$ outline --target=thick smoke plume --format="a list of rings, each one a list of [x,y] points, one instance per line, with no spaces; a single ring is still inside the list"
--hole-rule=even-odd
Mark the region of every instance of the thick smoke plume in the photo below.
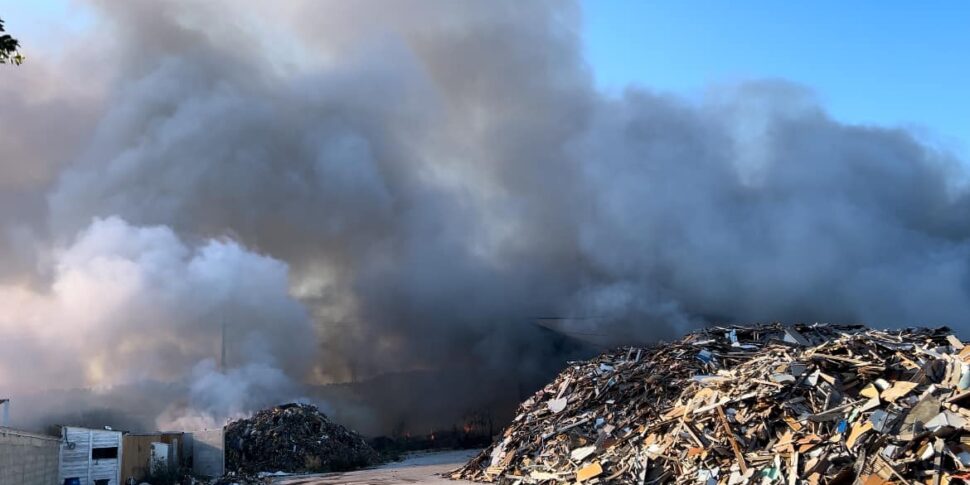
[[[536,317],[573,317],[583,331],[626,342],[661,339],[713,320],[862,321],[882,326],[947,324],[966,330],[970,313],[970,202],[965,164],[904,130],[847,125],[832,119],[806,89],[778,79],[718,87],[691,101],[633,86],[618,96],[600,93],[581,55],[581,11],[565,2],[290,2],[286,3],[92,2],[95,24],[70,48],[30,55],[31,62],[0,76],[7,98],[0,117],[0,383],[20,394],[58,388],[118,389],[133,385],[165,390],[158,425],[217,421],[277,400],[312,397],[323,384],[439,372],[438,387],[394,386],[394,399],[372,393],[332,410],[367,431],[382,432],[423,413],[444,422],[495,402],[495,395],[516,398],[576,350],[533,324]],[[230,350],[225,369],[218,363],[224,321]]]
[[[287,267],[277,260],[247,251],[234,242],[209,241],[196,248],[188,247],[167,227],[135,228],[116,218],[94,221],[70,246],[54,255],[54,273],[48,292],[40,293],[13,287],[0,287],[0,329],[4,337],[3,364],[0,368],[0,381],[14,390],[31,391],[85,387],[102,390],[149,381],[170,382],[190,377],[188,415],[168,413],[174,419],[188,419],[197,426],[218,423],[219,417],[243,414],[253,406],[272,404],[272,398],[298,392],[297,378],[313,363],[316,335],[306,310],[287,293]],[[223,338],[232,352],[222,361]]]

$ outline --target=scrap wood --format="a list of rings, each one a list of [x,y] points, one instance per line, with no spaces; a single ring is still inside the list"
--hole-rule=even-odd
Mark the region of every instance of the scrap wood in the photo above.
[[[941,483],[970,481],[970,426],[970,372],[970,349],[946,328],[879,331],[856,325],[769,325],[759,326],[728,326],[705,328],[679,340],[648,348],[622,348],[585,362],[572,363],[557,379],[525,401],[499,444],[454,473],[454,478],[504,483],[543,484],[580,482],[580,470],[585,483],[711,483],[736,485],[749,483],[826,484],[842,481],[861,483],[933,483],[933,476],[941,476]],[[548,412],[549,401],[563,399],[566,405],[557,413]],[[503,466],[501,470],[489,468],[493,451]]]
[[[880,398],[885,401],[892,402],[904,396],[916,388],[918,384],[914,382],[902,381],[897,381],[888,389],[881,393]]]
[[[231,471],[246,473],[273,472],[307,472],[340,471],[371,466],[380,462],[380,456],[360,435],[333,422],[313,405],[292,403],[260,411],[251,417],[231,422],[225,429],[225,454],[226,468]]]
[[[717,406],[716,410],[724,430],[726,437],[730,444],[740,467],[742,473],[747,473],[747,468],[743,454],[742,454],[732,431],[731,427],[721,406]]]
[[[603,469],[599,462],[595,462],[591,464],[584,467],[577,471],[576,476],[576,480],[580,482],[585,481],[598,476],[603,473]]]

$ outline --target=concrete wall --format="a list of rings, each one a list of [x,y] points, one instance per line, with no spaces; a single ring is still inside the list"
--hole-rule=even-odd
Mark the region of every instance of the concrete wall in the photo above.
[[[0,428],[0,485],[56,485],[58,478],[58,458],[60,441],[58,438],[12,430],[8,428]]]
[[[191,433],[193,471],[200,475],[210,477],[216,477],[224,475],[224,460],[225,450],[223,429],[215,429],[213,430],[195,431]]]

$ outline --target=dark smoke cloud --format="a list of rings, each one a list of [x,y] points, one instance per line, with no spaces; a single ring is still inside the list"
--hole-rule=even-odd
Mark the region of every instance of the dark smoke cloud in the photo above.
[[[269,282],[260,287],[258,270],[216,281],[248,281],[269,296],[247,293],[247,306],[272,308],[250,328],[274,344],[307,343],[303,320],[288,298],[300,301],[314,327],[312,357],[289,358],[273,348],[222,373],[200,351],[187,353],[178,366],[153,363],[148,378],[181,382],[186,407],[219,419],[262,403],[314,392],[311,386],[403,372],[446,371],[438,395],[389,398],[373,393],[345,416],[362,422],[377,419],[385,430],[424,408],[445,422],[507,395],[513,401],[578,350],[533,324],[535,317],[574,317],[579,329],[631,343],[665,338],[710,321],[738,320],[863,321],[880,326],[949,324],[965,330],[970,307],[970,202],[965,164],[903,130],[847,125],[831,119],[807,90],[782,80],[769,80],[712,88],[701,100],[689,101],[634,86],[615,97],[598,92],[582,57],[578,6],[559,2],[357,2],[265,4],[162,2],[96,2],[105,73],[89,93],[55,89],[41,110],[30,109],[27,77],[9,78],[23,108],[1,118],[18,135],[1,138],[2,168],[18,175],[0,187],[0,200],[44,200],[22,216],[0,211],[6,231],[0,241],[0,272],[48,275],[47,287],[9,286],[47,306],[66,253],[108,224],[121,232],[166,234],[164,246],[180,248],[183,263],[212,245],[230,244],[242,260],[273,265]],[[217,328],[206,318],[175,316],[153,353],[182,347]],[[223,389],[217,395],[238,397],[250,383],[264,399],[230,405],[190,390]],[[90,67],[63,62],[48,69],[66,79]],[[123,335],[140,329],[107,317],[96,324]],[[72,359],[41,353],[45,369],[73,365]],[[0,332],[11,333],[24,321],[14,314],[0,320]],[[0,372],[18,366],[1,342]],[[40,137],[41,126],[52,126],[65,136]],[[108,251],[110,256],[141,262],[140,255]],[[168,410],[166,419],[190,419],[194,414]],[[231,299],[214,305],[245,314]]]

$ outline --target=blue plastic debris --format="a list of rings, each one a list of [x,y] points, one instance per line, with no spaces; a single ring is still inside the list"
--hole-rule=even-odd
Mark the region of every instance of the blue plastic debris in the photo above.
[[[712,352],[706,349],[699,351],[697,358],[705,363],[712,363],[714,360],[714,356]]]

